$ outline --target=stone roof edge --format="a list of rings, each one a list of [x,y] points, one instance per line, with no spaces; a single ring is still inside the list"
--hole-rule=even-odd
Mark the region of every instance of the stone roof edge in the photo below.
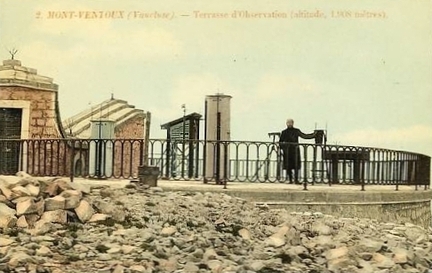
[[[59,87],[56,83],[51,84],[33,83],[21,80],[13,79],[15,80],[10,80],[0,79],[0,86],[13,86],[24,87],[45,91],[49,91],[58,92],[59,88]]]
[[[130,112],[123,118],[119,119],[115,121],[115,127],[119,126],[123,124],[127,121],[134,117],[141,116],[145,119],[147,115],[145,111],[140,109],[134,109],[134,110]]]

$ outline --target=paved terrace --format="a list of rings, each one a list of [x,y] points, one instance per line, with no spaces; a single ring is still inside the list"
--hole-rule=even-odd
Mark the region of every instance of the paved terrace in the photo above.
[[[227,182],[227,189],[223,189],[223,185],[217,185],[213,183],[204,184],[202,181],[188,181],[158,180],[158,187],[168,191],[188,191],[211,192],[223,192],[235,196],[258,202],[268,202],[310,203],[335,203],[364,204],[402,202],[428,200],[432,199],[432,191],[429,189],[425,190],[423,186],[418,186],[417,191],[415,186],[400,185],[397,192],[395,185],[365,185],[365,191],[361,191],[361,185],[352,185],[334,184],[331,186],[323,184],[308,185],[308,191],[303,191],[303,185],[299,185],[277,182],[273,183],[245,182]],[[103,180],[79,178],[74,178],[74,183],[86,184],[92,187],[102,187],[109,186],[115,188],[122,188],[131,183],[130,180],[110,179]],[[43,177],[48,179],[53,177]]]
[[[305,192],[302,185],[291,184],[278,182],[273,183],[269,182],[262,183],[258,182],[227,182],[227,189],[223,189],[223,185],[217,185],[212,182],[205,184],[201,181],[160,180],[157,181],[158,186],[165,190],[188,191],[200,191],[204,192],[211,191],[233,192],[234,191],[264,191],[269,192],[292,191],[298,191]],[[321,192],[347,192],[360,191],[361,187],[360,185],[354,185],[332,184],[332,186],[325,184],[308,184],[308,191]],[[131,180],[113,179],[96,179],[74,178],[74,182],[85,184],[96,187],[109,186],[115,188],[122,188],[129,184]],[[395,185],[369,185],[365,184],[365,191],[387,191],[394,192],[396,187]],[[399,191],[415,191],[415,186],[399,185]],[[418,186],[418,191],[424,191],[424,186]],[[49,179],[53,177],[45,177]]]
[[[307,191],[303,191],[303,185],[299,185],[284,183],[273,183],[229,182],[227,185],[227,189],[223,189],[223,185],[216,185],[212,183],[205,184],[201,181],[186,181],[158,180],[158,186],[165,190],[174,191],[223,192],[235,196],[251,200],[257,202],[274,202],[317,203],[370,203],[395,202],[419,200],[430,200],[432,196],[432,191],[424,189],[424,186],[419,186],[417,191],[414,186],[401,185],[397,192],[395,185],[365,185],[365,191],[361,191],[360,185],[350,185],[334,184],[331,186],[321,184],[309,185]],[[107,185],[117,188],[125,187],[131,180],[97,180],[91,179],[75,178],[73,182],[86,184],[92,186],[103,186]]]

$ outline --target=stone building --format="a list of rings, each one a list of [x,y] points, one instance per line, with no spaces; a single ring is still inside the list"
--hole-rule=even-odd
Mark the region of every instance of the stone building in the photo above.
[[[44,76],[38,74],[36,69],[22,66],[20,61],[12,59],[3,61],[3,65],[0,66],[0,139],[59,139],[65,136],[59,113],[58,102],[58,85],[54,83],[52,78]],[[54,155],[60,153],[64,153],[68,150],[65,145],[44,142],[16,141],[0,141],[0,173],[7,174],[12,174],[19,170],[30,171],[36,174],[67,172],[67,162],[59,164],[59,157]]]
[[[63,121],[63,125],[67,136],[70,137],[82,139],[88,139],[92,137],[91,130],[92,122],[102,120],[107,120],[115,122],[114,131],[114,139],[127,139],[144,138],[150,122],[150,113],[140,109],[136,109],[135,106],[131,105],[126,101],[113,98],[92,106],[85,110]]]
[[[141,161],[147,158],[147,141],[149,137],[151,114],[135,107],[124,100],[116,99],[112,98],[101,103],[93,106],[63,121],[63,125],[65,129],[67,136],[74,139],[87,140],[90,155],[83,151],[75,156],[75,171],[78,173],[86,173],[92,176],[137,177],[137,167],[145,162]],[[92,145],[97,146],[99,139],[103,139],[104,148],[101,152],[94,152],[94,157],[92,154]],[[98,167],[99,157],[104,163]],[[114,162],[110,162],[110,158],[114,158]]]
[[[0,118],[2,130],[0,130],[0,139],[18,138],[22,139],[39,138],[57,138],[64,137],[64,132],[60,119],[58,104],[58,85],[54,83],[52,78],[36,74],[38,70],[22,66],[20,60],[5,60],[0,68]]]
[[[60,115],[58,96],[59,86],[49,77],[39,75],[36,69],[23,66],[19,60],[10,59],[4,61],[0,68],[0,174],[13,174],[19,170],[23,170],[33,175],[46,176],[54,176],[71,175],[72,171],[87,176],[91,175],[89,168],[89,162],[93,159],[91,153],[92,125],[108,124],[112,125],[113,131],[111,144],[113,149],[110,176],[118,175],[124,177],[136,176],[138,165],[146,161],[147,147],[147,141],[149,137],[150,113],[135,108],[124,101],[116,99],[105,101],[62,122]],[[141,139],[136,141],[129,141],[120,145],[118,139]]]

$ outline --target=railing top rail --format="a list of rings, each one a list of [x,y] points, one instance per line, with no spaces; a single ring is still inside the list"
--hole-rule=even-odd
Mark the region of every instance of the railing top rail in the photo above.
[[[327,150],[340,150],[345,151],[349,150],[358,151],[383,152],[390,153],[401,153],[419,156],[423,157],[430,158],[430,156],[425,154],[420,153],[401,150],[395,150],[387,148],[382,148],[366,146],[342,145],[325,144],[305,143],[297,143],[265,141],[258,141],[236,140],[209,140],[181,139],[160,139],[149,139],[150,142],[165,142],[169,141],[174,142],[178,142],[180,143],[184,141],[191,142],[198,142],[217,143],[237,145],[243,144],[246,145],[268,145],[291,144],[307,147],[310,146],[314,146],[324,148]],[[88,142],[100,140],[108,141],[144,141],[144,138],[122,138],[116,139],[98,138],[92,139],[70,138],[34,138],[30,139],[0,139],[0,142],[34,142],[49,141],[82,142]]]
[[[379,148],[355,146],[308,143],[282,143],[275,141],[209,140],[179,139],[155,139],[133,138],[111,139],[45,138],[33,138],[31,139],[0,139],[0,173],[14,173],[20,169],[36,175],[46,175],[50,176],[62,174],[93,177],[136,178],[138,165],[146,164],[157,165],[161,170],[165,178],[180,179],[214,179],[218,181],[253,181],[266,182],[285,181],[292,171],[305,183],[348,183],[361,184],[363,189],[365,184],[402,185],[430,185],[430,165],[431,157],[423,154]],[[282,144],[299,145],[299,149],[285,150]],[[234,158],[236,163],[230,163]],[[149,155],[145,150],[149,148]]]

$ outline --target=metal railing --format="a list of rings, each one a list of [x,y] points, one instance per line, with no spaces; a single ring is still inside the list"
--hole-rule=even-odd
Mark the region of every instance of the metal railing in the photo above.
[[[346,184],[359,185],[364,190],[365,185],[395,185],[397,190],[399,185],[411,185],[428,187],[430,183],[430,157],[422,154],[378,148],[332,145],[301,144],[285,143],[292,148],[287,149],[275,142],[182,140],[150,139],[148,143],[142,139],[94,139],[90,140],[74,139],[38,139],[18,140],[2,139],[0,143],[0,175],[13,174],[21,170],[35,176],[62,176],[104,179],[108,178],[125,179],[138,179],[138,166],[145,164],[160,167],[160,179],[191,180],[200,180],[206,183],[225,184],[232,181],[249,182],[289,182],[287,173],[284,169],[284,153],[287,158],[294,153],[298,154],[287,160],[295,160],[294,168],[298,170],[298,182],[303,184],[306,190],[308,184]],[[147,150],[148,158],[144,159]]]

